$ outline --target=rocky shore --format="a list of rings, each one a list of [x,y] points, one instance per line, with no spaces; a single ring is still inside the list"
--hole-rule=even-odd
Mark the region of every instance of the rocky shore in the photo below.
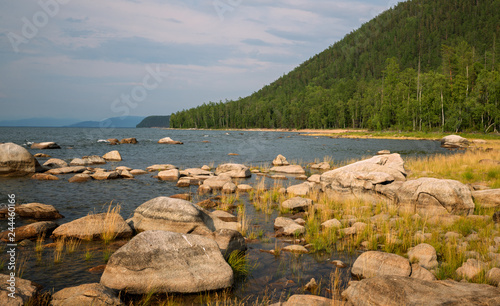
[[[50,157],[43,165],[27,149],[12,143],[0,144],[0,175],[8,177],[27,176],[37,180],[67,180],[69,184],[85,184],[91,181],[131,179],[139,175],[150,174],[162,181],[173,181],[180,189],[196,185],[198,194],[207,198],[194,204],[189,194],[153,197],[136,208],[132,216],[125,220],[117,208],[64,223],[64,216],[54,206],[38,203],[29,203],[16,206],[17,215],[35,221],[16,229],[16,242],[51,237],[56,244],[60,241],[125,241],[111,256],[102,271],[101,282],[66,288],[42,299],[41,288],[27,280],[17,277],[19,305],[37,300],[52,305],[82,304],[105,305],[124,305],[123,296],[130,295],[204,293],[232,288],[238,273],[230,256],[244,253],[255,238],[246,218],[244,204],[234,205],[225,200],[243,198],[267,215],[278,210],[279,216],[272,221],[274,230],[270,235],[288,240],[287,247],[261,250],[263,254],[278,256],[283,251],[300,254],[331,250],[362,253],[352,265],[336,262],[337,269],[348,269],[354,280],[342,286],[332,280],[327,291],[311,279],[302,292],[278,303],[284,305],[418,305],[424,303],[432,305],[500,305],[500,214],[499,189],[442,177],[414,177],[400,154],[381,151],[378,155],[340,167],[327,161],[306,165],[293,165],[282,155],[278,155],[268,168],[232,163],[220,164],[214,169],[208,166],[182,169],[170,164],[157,164],[144,169],[134,169],[121,165],[112,169],[105,169],[106,162],[123,160],[117,149],[102,156],[85,156],[68,161]],[[441,140],[442,147],[471,150],[469,140],[452,135]],[[498,168],[499,148],[488,150],[493,170]],[[0,288],[0,304],[9,305],[8,289],[5,283]],[[121,141],[109,140],[110,144],[140,145],[133,137]],[[158,145],[183,143],[167,137],[158,141]],[[38,149],[57,149],[56,143],[43,143]],[[299,184],[284,184],[288,178],[304,181]],[[258,178],[253,186],[244,181],[253,176]],[[0,240],[8,242],[8,232],[2,232]],[[0,218],[6,218],[8,210],[2,209]],[[266,179],[274,182],[271,188],[265,184]]]

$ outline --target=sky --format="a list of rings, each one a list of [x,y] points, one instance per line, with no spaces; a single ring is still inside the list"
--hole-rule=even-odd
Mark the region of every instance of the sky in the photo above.
[[[67,118],[82,120],[101,120],[109,117],[126,116],[166,115],[211,101],[223,101],[247,96],[292,70],[310,57],[322,51],[385,10],[396,4],[395,0],[308,0],[167,0],[109,0],[103,1],[53,0],[0,0],[0,120],[12,120],[36,117]]]

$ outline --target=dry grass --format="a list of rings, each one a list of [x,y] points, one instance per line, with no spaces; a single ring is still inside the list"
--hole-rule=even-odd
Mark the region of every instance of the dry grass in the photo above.
[[[409,178],[428,177],[457,180],[463,183],[481,183],[493,188],[500,188],[500,165],[494,165],[483,160],[500,160],[500,140],[488,140],[486,144],[482,144],[465,151],[450,155],[436,155],[424,157],[407,158],[405,165],[410,172]]]
[[[107,244],[112,241],[117,237],[119,231],[118,224],[119,219],[120,221],[120,216],[121,206],[118,204],[113,207],[112,202],[111,202],[108,207],[104,221],[104,230],[101,234],[101,238],[105,244]]]

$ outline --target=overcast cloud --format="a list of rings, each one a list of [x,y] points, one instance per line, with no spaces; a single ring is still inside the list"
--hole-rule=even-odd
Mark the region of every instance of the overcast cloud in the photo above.
[[[97,120],[126,114],[142,116],[167,114],[207,102],[243,97],[259,89],[328,47],[362,24],[396,3],[396,1],[278,0],[189,0],[185,1],[133,0],[107,0],[103,1],[53,0],[0,0],[0,120],[39,117],[72,118],[84,120]],[[133,96],[127,104],[120,96]],[[48,4],[45,11],[39,3]],[[151,70],[162,73],[151,74]]]

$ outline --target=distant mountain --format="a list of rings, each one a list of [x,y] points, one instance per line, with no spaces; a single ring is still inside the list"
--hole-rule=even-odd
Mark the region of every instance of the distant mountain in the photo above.
[[[84,121],[69,125],[65,127],[77,127],[100,128],[134,128],[140,122],[145,118],[141,116],[126,116],[124,117],[115,117],[109,118],[99,121]]]
[[[149,116],[145,118],[135,127],[140,128],[148,128],[159,127],[163,127],[167,128],[170,127],[170,116]]]
[[[67,118],[63,119],[53,118],[26,118],[28,119],[8,120],[0,121],[0,126],[5,127],[59,127],[73,124],[79,120],[75,119],[71,119]]]

